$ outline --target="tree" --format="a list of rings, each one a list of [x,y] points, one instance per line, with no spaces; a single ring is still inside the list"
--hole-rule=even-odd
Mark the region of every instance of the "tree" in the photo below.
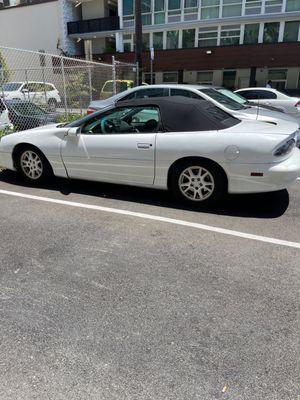
[[[7,63],[0,50],[0,84],[4,83],[8,81],[10,77],[10,71]]]

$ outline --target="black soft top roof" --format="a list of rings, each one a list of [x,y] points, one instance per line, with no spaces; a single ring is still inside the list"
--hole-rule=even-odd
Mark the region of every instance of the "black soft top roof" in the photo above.
[[[160,108],[162,122],[164,129],[171,132],[194,131],[219,130],[225,129],[240,122],[238,119],[227,113],[210,102],[203,99],[196,99],[179,96],[172,96],[168,97],[160,97],[141,99],[137,99],[126,101],[118,101],[117,108],[123,107],[142,106],[156,106]]]

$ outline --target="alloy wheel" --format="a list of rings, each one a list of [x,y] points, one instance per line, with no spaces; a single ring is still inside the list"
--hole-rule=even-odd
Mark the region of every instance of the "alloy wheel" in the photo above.
[[[214,179],[211,173],[206,169],[200,166],[190,166],[182,171],[179,177],[178,185],[181,192],[187,199],[192,201],[199,202],[208,199],[212,195],[214,191],[215,185]]]
[[[31,150],[26,150],[21,156],[20,161],[20,165],[23,172],[28,178],[32,180],[36,180],[40,178],[42,176],[43,172],[43,164],[41,159],[38,154]]]

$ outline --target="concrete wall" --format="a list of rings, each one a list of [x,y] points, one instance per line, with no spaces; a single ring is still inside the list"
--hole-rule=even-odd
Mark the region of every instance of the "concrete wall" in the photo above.
[[[60,36],[59,25],[58,5],[57,1],[56,1],[30,6],[11,8],[0,11],[0,45],[30,50],[42,50],[53,53],[57,53],[57,42]]]
[[[106,2],[103,0],[95,0],[87,2],[86,2],[82,4],[82,17],[84,20],[88,19],[92,19],[105,17],[107,12],[106,7]]]

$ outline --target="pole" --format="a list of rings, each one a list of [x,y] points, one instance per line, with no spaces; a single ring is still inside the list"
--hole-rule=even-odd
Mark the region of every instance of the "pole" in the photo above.
[[[61,65],[62,77],[63,83],[64,97],[64,101],[65,115],[68,119],[68,115],[67,100],[66,83],[65,76],[64,65],[63,58],[61,55]]]
[[[142,85],[142,26],[141,5],[141,0],[135,0],[135,41],[136,39],[135,48],[135,61],[138,65],[138,85]]]
[[[116,57],[112,56],[112,72],[113,88],[113,95],[117,94],[117,90],[116,77],[116,63],[115,58]]]

